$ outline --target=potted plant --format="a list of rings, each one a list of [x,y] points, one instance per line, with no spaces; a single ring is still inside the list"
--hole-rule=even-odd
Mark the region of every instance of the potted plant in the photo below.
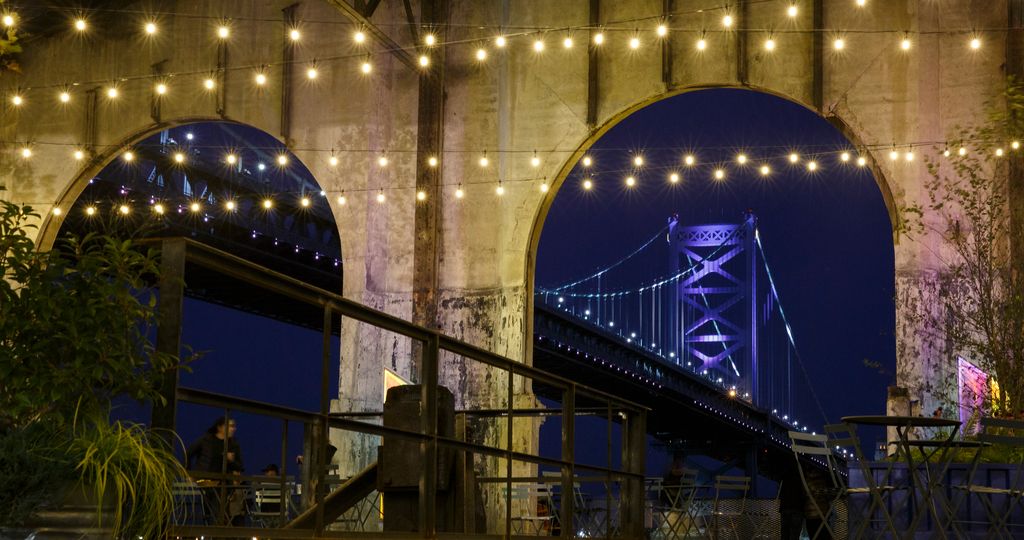
[[[136,424],[110,420],[112,401],[120,396],[159,403],[158,381],[181,366],[178,356],[157,352],[151,341],[156,314],[156,296],[148,285],[159,271],[156,253],[139,251],[132,242],[97,233],[63,241],[57,250],[39,251],[30,233],[39,216],[29,207],[0,200],[0,448],[0,527],[30,529],[66,526],[97,537],[160,537],[172,514],[174,481],[186,475],[167,442],[171,436],[159,436]]]

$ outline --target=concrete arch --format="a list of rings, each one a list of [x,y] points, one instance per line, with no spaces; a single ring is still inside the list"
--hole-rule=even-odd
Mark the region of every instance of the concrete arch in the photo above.
[[[576,165],[593,145],[612,129],[634,113],[655,103],[688,93],[717,89],[737,89],[767,94],[796,104],[816,114],[835,128],[857,148],[864,149],[861,154],[868,159],[868,165],[882,196],[893,232],[894,247],[900,220],[897,205],[889,182],[873,156],[852,127],[838,115],[825,115],[808,104],[796,98],[765,88],[748,85],[702,85],[682,87],[648,97],[628,106],[613,114],[600,125],[592,129],[563,164],[551,184],[551,189],[538,206],[532,224],[525,262],[526,290],[525,308],[526,332],[524,358],[532,364],[533,317],[537,254],[543,227],[555,197]]]
[[[104,152],[93,155],[73,179],[66,183],[56,200],[56,207],[69,210],[90,183],[88,182],[114,161],[122,150],[159,132],[183,126],[201,123],[228,123],[258,130],[280,142],[283,149],[288,147],[280,137],[251,124],[225,117],[187,116],[151,124],[136,130],[121,139],[117,144],[109,145]],[[50,250],[56,239],[66,214],[58,216],[49,211],[43,216],[36,244],[38,250]],[[313,175],[312,169],[301,158],[295,157]],[[342,244],[340,249],[343,262],[346,252]],[[327,203],[334,209],[332,201],[328,198]],[[340,245],[343,240],[339,234],[338,240]],[[314,181],[320,182],[313,176]]]

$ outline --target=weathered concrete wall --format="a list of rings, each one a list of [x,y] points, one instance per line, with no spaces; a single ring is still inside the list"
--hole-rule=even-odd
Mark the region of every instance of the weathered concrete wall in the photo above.
[[[608,26],[608,41],[599,54],[595,126],[588,125],[588,32],[578,32],[573,50],[561,50],[561,31],[544,37],[549,49],[539,56],[530,47],[533,37],[512,38],[504,51],[491,47],[492,32],[477,25],[570,27],[588,23],[590,0],[452,0],[449,41],[461,41],[447,51],[442,205],[439,232],[438,327],[447,333],[517,360],[529,360],[533,256],[549,203],[572,165],[598,135],[636,108],[674,93],[712,86],[752,87],[813,107],[819,94],[822,114],[838,123],[856,145],[945,140],[953,125],[978,120],[983,102],[1002,89],[1005,52],[1000,34],[986,34],[983,50],[971,53],[962,33],[935,33],[944,29],[1007,27],[1004,0],[932,2],[901,0],[871,2],[862,10],[847,0],[823,0],[823,27],[849,30],[845,52],[832,53],[829,32],[822,33],[820,80],[815,79],[815,40],[810,33],[784,33],[784,29],[813,29],[812,3],[802,2],[799,18],[786,21],[781,3],[751,4],[741,27],[778,30],[776,52],[763,51],[764,31],[750,31],[744,50],[735,33],[719,31],[720,0],[675,0],[670,78],[666,85],[652,27],[664,6],[661,0],[601,1],[600,21]],[[385,54],[375,54],[373,75],[360,77],[357,56],[324,64],[317,85],[295,79],[291,144],[326,190],[349,190],[348,205],[334,208],[341,234],[347,297],[406,318],[412,311],[415,152],[418,73]],[[141,45],[133,31],[93,32],[85,39],[65,34],[27,44],[23,75],[3,75],[2,90],[148,74],[153,63],[166,59],[165,70],[178,73],[163,107],[165,122],[217,117],[214,98],[200,90],[202,77],[216,66],[212,22],[185,16],[166,18],[160,39]],[[149,117],[151,82],[120,81],[123,97],[114,104],[100,98],[96,160],[81,166],[67,157],[68,148],[38,144],[32,161],[19,160],[11,148],[0,156],[0,171],[12,200],[29,201],[45,211],[58,202],[66,208],[90,176],[115,157],[118,148],[160,128]],[[899,377],[919,398],[946,359],[908,313],[932,305],[928,278],[940,265],[927,240],[896,242]],[[373,330],[345,324],[339,410],[379,410],[383,396],[381,368],[388,366],[411,378],[410,344]],[[168,2],[170,13],[235,17],[229,66],[254,66],[282,59],[284,27],[274,20],[291,0]],[[7,110],[0,126],[3,139],[81,143],[85,125],[83,87],[78,87],[73,105],[58,108],[37,92],[17,114]],[[249,69],[229,72],[225,117],[280,135],[280,67],[272,67],[268,89],[254,91]],[[885,149],[877,151],[872,164],[889,211],[921,199],[925,170],[922,161],[889,163]],[[306,25],[298,59],[326,58],[353,54],[352,27],[342,24]],[[461,403],[491,403],[501,382],[483,371],[452,364],[443,373]],[[411,45],[401,2],[384,2],[371,19],[398,43]],[[305,0],[296,17],[341,23],[347,20],[325,0]],[[338,168],[328,166],[326,156],[301,149],[343,147]],[[875,30],[907,29],[915,43],[909,54],[899,51],[899,35]],[[640,26],[644,41],[639,53],[624,47],[633,26]],[[385,170],[373,165],[377,151],[398,149]],[[709,49],[697,55],[693,43],[706,27]],[[488,46],[491,58],[483,65],[472,59],[477,46]],[[43,236],[51,239],[60,222],[52,215],[44,223]],[[374,203],[375,188],[389,187],[387,204]],[[475,160],[490,149],[492,166],[481,171]],[[531,151],[540,150],[543,163],[539,171],[528,164]],[[507,180],[505,197],[495,197],[493,180]],[[523,430],[518,444],[530,445],[531,430]],[[462,183],[467,198],[454,198],[455,185]],[[538,189],[543,177],[553,186],[547,195]],[[368,448],[343,450],[353,458]]]

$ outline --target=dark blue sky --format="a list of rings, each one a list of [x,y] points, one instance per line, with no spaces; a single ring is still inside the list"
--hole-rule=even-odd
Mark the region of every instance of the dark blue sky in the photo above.
[[[720,89],[694,92],[663,100],[632,114],[598,141],[592,149],[594,190],[587,192],[579,187],[585,174],[579,165],[557,195],[543,228],[537,262],[537,284],[552,286],[583,276],[624,256],[664,227],[668,216],[678,211],[684,225],[740,222],[746,208],[756,212],[766,255],[808,374],[830,422],[850,414],[884,414],[885,386],[890,384],[895,365],[894,316],[894,257],[888,215],[879,189],[868,169],[839,163],[837,154],[818,156],[819,170],[809,175],[805,166],[790,166],[785,157],[792,151],[806,155],[854,148],[848,141],[821,117],[797,104],[769,95],[744,90]],[[636,172],[637,186],[627,190],[623,178],[632,173],[631,156],[638,151],[645,156],[645,166]],[[682,165],[682,155],[691,151],[703,165],[689,172]],[[714,162],[729,172],[723,182],[712,179]],[[637,283],[665,272],[637,269]],[[762,178],[756,167],[767,160],[773,172],[769,178]],[[738,167],[734,159],[740,151],[750,156],[751,165]],[[683,179],[674,187],[667,180],[669,170],[682,172]],[[865,358],[882,364],[888,375],[864,366]],[[821,426],[820,413],[805,421]]]

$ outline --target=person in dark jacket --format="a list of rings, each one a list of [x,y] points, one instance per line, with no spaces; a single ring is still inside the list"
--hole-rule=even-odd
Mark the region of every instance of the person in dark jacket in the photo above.
[[[189,470],[202,473],[240,474],[244,469],[240,446],[235,438],[236,425],[235,420],[220,416],[210,427],[205,434],[188,448],[186,456],[186,465]],[[231,510],[232,497],[241,496],[241,493],[235,494],[238,489],[226,489],[238,483],[212,479],[201,479],[197,482],[204,488],[204,498],[207,522],[218,525],[230,523],[237,517]]]

